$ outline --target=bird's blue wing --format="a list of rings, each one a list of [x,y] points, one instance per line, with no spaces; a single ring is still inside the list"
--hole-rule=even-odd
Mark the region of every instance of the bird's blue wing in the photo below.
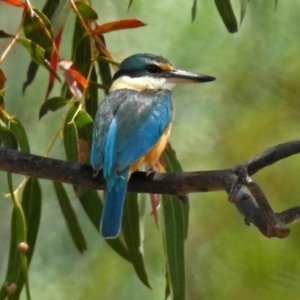
[[[110,126],[113,119],[120,104],[127,98],[126,93],[122,93],[120,89],[107,95],[101,103],[97,111],[94,122],[93,135],[93,139],[91,153],[91,164],[94,169],[98,171],[102,169],[103,165],[104,154],[106,142],[109,131]]]
[[[165,130],[170,124],[172,120],[173,108],[170,91],[166,90],[154,91],[147,91],[131,93],[127,98],[119,107],[115,115],[117,126],[115,145],[115,168],[117,172],[122,172],[122,171],[148,152],[158,141]]]

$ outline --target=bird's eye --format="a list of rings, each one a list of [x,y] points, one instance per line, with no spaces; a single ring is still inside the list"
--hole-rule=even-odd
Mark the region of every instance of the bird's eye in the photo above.
[[[160,73],[161,70],[158,66],[154,65],[148,65],[146,68],[146,69],[149,73],[156,74]]]

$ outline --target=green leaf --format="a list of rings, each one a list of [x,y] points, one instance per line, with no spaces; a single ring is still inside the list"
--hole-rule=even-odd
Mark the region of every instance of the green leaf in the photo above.
[[[75,121],[76,128],[78,133],[78,139],[80,139],[81,143],[79,143],[79,152],[80,162],[83,163],[89,162],[89,157],[91,149],[92,139],[93,125],[93,121],[91,117],[84,110],[80,110],[77,114],[74,121]],[[83,140],[87,145],[87,149],[83,149],[86,147],[81,148]],[[87,152],[85,153],[81,153],[86,151],[87,150]]]
[[[66,98],[60,97],[53,97],[44,102],[40,109],[39,116],[39,118],[41,118],[49,111],[56,111],[61,108],[68,104],[68,100]]]
[[[22,201],[21,203],[25,217],[27,225],[27,241],[29,248],[26,254],[29,263],[30,263],[33,253],[35,246],[37,236],[40,222],[42,203],[42,194],[40,184],[37,178],[29,177],[24,187],[22,195]]]
[[[0,145],[1,143],[3,147],[9,148],[17,150],[18,148],[18,142],[16,137],[13,132],[9,129],[7,127],[0,119]]]
[[[33,42],[30,40],[24,38],[18,37],[17,40],[17,42],[21,44],[30,54],[33,61],[41,65],[44,65],[45,63],[45,50],[37,44]]]
[[[7,286],[16,285],[16,289],[14,293],[18,293],[21,292],[23,286],[17,286],[17,284],[21,278],[24,283],[24,275],[26,271],[24,268],[24,264],[26,264],[26,259],[25,255],[18,250],[19,244],[26,240],[26,233],[24,221],[23,214],[19,206],[14,206],[12,214],[11,223],[11,235],[9,257],[8,264],[5,282],[4,286],[9,287]]]
[[[73,56],[72,60],[74,64],[77,68],[80,73],[85,77],[87,77],[89,72],[90,65],[92,61],[91,52],[91,45],[90,40],[82,26],[80,21],[76,17],[75,27],[72,46]]]
[[[248,0],[240,0],[241,9],[240,10],[240,24],[242,24],[245,14],[246,10],[246,5],[247,7]]]
[[[78,139],[76,127],[74,122],[72,122],[68,124],[65,124],[63,132],[64,138],[64,143],[67,160],[71,162],[78,162]]]
[[[76,126],[74,121],[73,120],[78,109],[79,103],[80,102],[76,102],[76,103],[72,105],[68,112],[66,116],[63,132],[64,138],[64,144],[67,160],[73,162],[78,162],[78,135]]]
[[[102,202],[98,193],[96,190],[87,190],[86,192],[79,197],[80,202],[90,220],[98,231],[99,231],[100,218],[102,210],[103,207]]]
[[[51,37],[51,26],[48,20],[53,14],[57,7],[59,3],[59,0],[48,0],[43,8],[41,16],[37,14],[35,17],[39,16],[41,22],[38,22],[37,26],[40,27],[40,26],[44,21],[47,25],[47,31],[48,29]],[[25,83],[24,81],[22,92],[25,93],[26,88],[32,83],[36,76],[39,66],[36,62],[32,61],[31,61],[28,67],[27,74],[27,78]],[[27,22],[28,26],[24,27],[24,31],[26,28],[25,34],[29,35],[28,36],[28,40],[33,34],[33,38],[35,36],[34,32],[32,33],[29,29],[31,26],[32,21],[30,17],[28,20],[28,14],[27,17],[28,21]],[[50,59],[50,54],[51,56],[50,50],[52,53],[52,42],[50,46],[47,40],[46,45],[39,45],[43,48],[44,47],[48,47],[48,50],[45,48],[47,55],[49,50],[49,56],[48,58],[46,54],[46,58]],[[48,38],[49,37],[46,31],[45,30],[46,38]],[[39,27],[39,31],[43,30]],[[39,44],[38,40],[36,43]],[[52,36],[51,39],[52,40]]]
[[[175,151],[172,149],[170,145],[163,151],[162,158],[166,165],[165,169],[166,169],[167,172],[183,172],[182,166],[177,158]],[[185,237],[186,238],[187,238],[188,232],[189,209],[189,203],[184,203],[181,201],[176,197],[173,198],[177,199],[174,201],[179,201],[182,205],[182,210],[183,214],[182,216],[184,225]]]
[[[227,29],[230,33],[234,33],[238,31],[238,26],[237,22],[230,0],[215,0],[215,3],[221,17]]]
[[[167,195],[163,195],[162,198],[163,213],[164,219],[164,240],[167,259],[167,273],[168,277],[167,288],[172,290],[173,300],[185,299],[185,278],[184,255],[184,241],[187,235],[188,223],[188,216],[189,208],[188,204],[181,201],[176,197]],[[166,168],[167,172],[183,171],[180,164],[173,149],[169,147],[163,152],[163,159],[166,164]]]
[[[98,86],[95,84],[97,81],[98,80],[97,75],[95,68],[95,63],[92,67],[90,79],[90,84],[89,84],[88,88],[88,92],[86,96],[85,103],[85,107],[88,114],[94,119],[94,117],[97,111],[98,107]],[[93,83],[92,85],[91,83],[92,81]]]
[[[74,211],[69,198],[65,189],[61,183],[59,182],[53,182],[56,194],[64,217],[71,236],[74,243],[80,253],[84,253],[82,252],[87,249],[87,244]]]
[[[60,81],[59,77],[48,61],[45,57],[45,50],[38,45],[29,40],[24,38],[18,37],[17,42],[21,44],[30,54],[33,61],[31,63],[27,73],[27,79],[23,86],[22,92],[24,93],[24,92],[26,88],[32,81],[37,71],[37,67],[35,63],[43,66],[54,76]]]
[[[13,117],[15,118],[10,119],[9,126],[9,128],[11,131],[15,136],[18,142],[19,147],[21,151],[28,153],[30,153],[30,148],[27,135],[25,130],[23,126],[20,121],[17,118]]]
[[[22,201],[21,203],[26,221],[27,227],[27,243],[29,247],[27,252],[25,253],[27,258],[27,263],[29,267],[29,265],[32,258],[33,253],[35,246],[37,236],[40,222],[41,212],[42,197],[40,185],[37,179],[33,178],[29,178],[25,184],[22,196]],[[20,275],[16,283],[17,285],[17,289],[15,293],[8,298],[11,300],[15,300],[19,299],[23,287],[25,282],[25,277],[22,275]]]
[[[0,38],[12,38],[15,36],[10,34],[9,34],[2,30],[0,30]]]
[[[133,1],[134,0],[129,0],[128,8],[127,11],[129,11],[132,5]]]
[[[104,91],[105,91],[106,94],[108,94],[110,87],[112,83],[112,76],[111,72],[110,63],[104,58],[100,56],[97,59],[98,63],[99,71],[100,69],[100,74],[102,82],[105,87]],[[100,35],[100,38],[104,44],[105,46],[105,39],[103,35]]]
[[[197,11],[197,0],[193,0],[192,13],[192,22],[195,20]]]
[[[98,16],[96,12],[92,7],[87,4],[86,3],[77,1],[75,4],[82,18],[86,20],[97,20],[98,18]]]
[[[86,213],[98,232],[99,232],[100,218],[100,217],[102,213],[103,205],[99,195],[97,191],[95,190],[87,190],[84,194],[80,195],[79,198],[80,202]],[[118,254],[125,259],[125,260],[130,261],[129,255],[128,251],[119,237],[118,238],[105,240],[112,249]]]
[[[124,240],[128,249],[131,262],[132,263],[138,277],[147,287],[151,289],[150,282],[149,284],[148,276],[146,272],[144,258],[142,251],[142,247],[140,235],[139,217],[138,196],[136,193],[127,193],[124,205],[123,217],[122,226],[122,231],[124,236]]]
[[[12,214],[11,223],[11,233],[10,246],[9,257],[6,276],[5,282],[2,286],[0,293],[0,299],[6,299],[7,295],[9,299],[13,299],[15,295],[20,293],[23,287],[23,284],[18,285],[19,282],[23,283],[27,280],[27,288],[26,292],[30,297],[30,293],[27,278],[27,261],[25,253],[21,251],[19,247],[21,242],[26,242],[26,227],[24,214],[22,208],[18,203],[13,191],[12,174],[8,173],[7,176],[8,184],[10,193],[14,203]]]
[[[59,0],[47,0],[42,10],[42,11],[48,19],[51,19],[55,12],[58,8],[61,1]]]
[[[53,36],[51,24],[49,20],[40,10],[34,9],[35,14],[32,16],[29,10],[26,11],[23,26],[24,33],[26,38],[39,46],[45,50],[45,58],[49,61],[53,50],[53,42],[52,44]]]
[[[54,12],[52,16],[48,18],[52,21],[51,22],[53,29],[53,36],[56,37],[60,31],[64,26],[67,20],[69,15],[72,10],[69,0],[59,0],[61,1],[56,0],[54,0],[59,2],[58,6],[56,7]],[[48,2],[55,2],[52,0],[48,0]]]
[[[91,141],[92,135],[93,121],[90,115],[83,110],[79,110],[75,118],[75,123],[78,130],[78,136],[81,138],[86,138],[87,141]]]
[[[164,221],[164,236],[167,259],[168,272],[169,278],[169,282],[172,292],[173,300],[179,300],[184,299],[185,293],[185,278],[184,255],[185,225],[183,221],[184,220],[183,216],[184,214],[182,206],[184,205],[175,197],[167,195],[163,195],[162,198]]]

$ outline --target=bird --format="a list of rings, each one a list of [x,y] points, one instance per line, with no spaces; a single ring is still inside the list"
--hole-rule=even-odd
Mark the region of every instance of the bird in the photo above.
[[[176,84],[209,82],[215,80],[215,77],[177,69],[169,60],[161,56],[148,53],[138,53],[130,56],[123,60],[113,77],[109,92],[100,104],[96,113],[94,121],[91,154],[91,164],[95,174],[102,170],[103,178],[107,181],[104,193],[104,203],[100,225],[100,233],[106,239],[112,239],[118,236],[121,228],[123,208],[127,185],[130,175],[142,165],[154,166],[162,153],[168,141],[174,117],[174,107],[170,90]]]

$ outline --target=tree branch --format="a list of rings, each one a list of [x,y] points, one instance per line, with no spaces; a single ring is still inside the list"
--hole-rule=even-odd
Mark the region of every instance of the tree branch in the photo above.
[[[263,168],[268,166],[280,160],[295,154],[300,153],[300,140],[294,140],[270,148],[229,169],[208,171],[165,173],[154,173],[136,172],[132,175],[128,184],[128,191],[143,193],[167,194],[174,195],[179,197],[186,194],[194,192],[223,191],[227,192],[230,201],[234,203],[238,210],[244,215],[246,224],[254,224],[266,237],[284,237],[289,234],[289,230],[285,225],[300,217],[300,207],[292,208],[280,213],[274,213],[262,190],[249,176],[254,174]],[[82,164],[68,162],[55,159],[47,158],[0,147],[0,170],[44,179],[59,181],[65,183],[76,185],[92,189],[105,189],[105,181],[100,172],[97,178],[92,178],[93,171],[91,166]]]

